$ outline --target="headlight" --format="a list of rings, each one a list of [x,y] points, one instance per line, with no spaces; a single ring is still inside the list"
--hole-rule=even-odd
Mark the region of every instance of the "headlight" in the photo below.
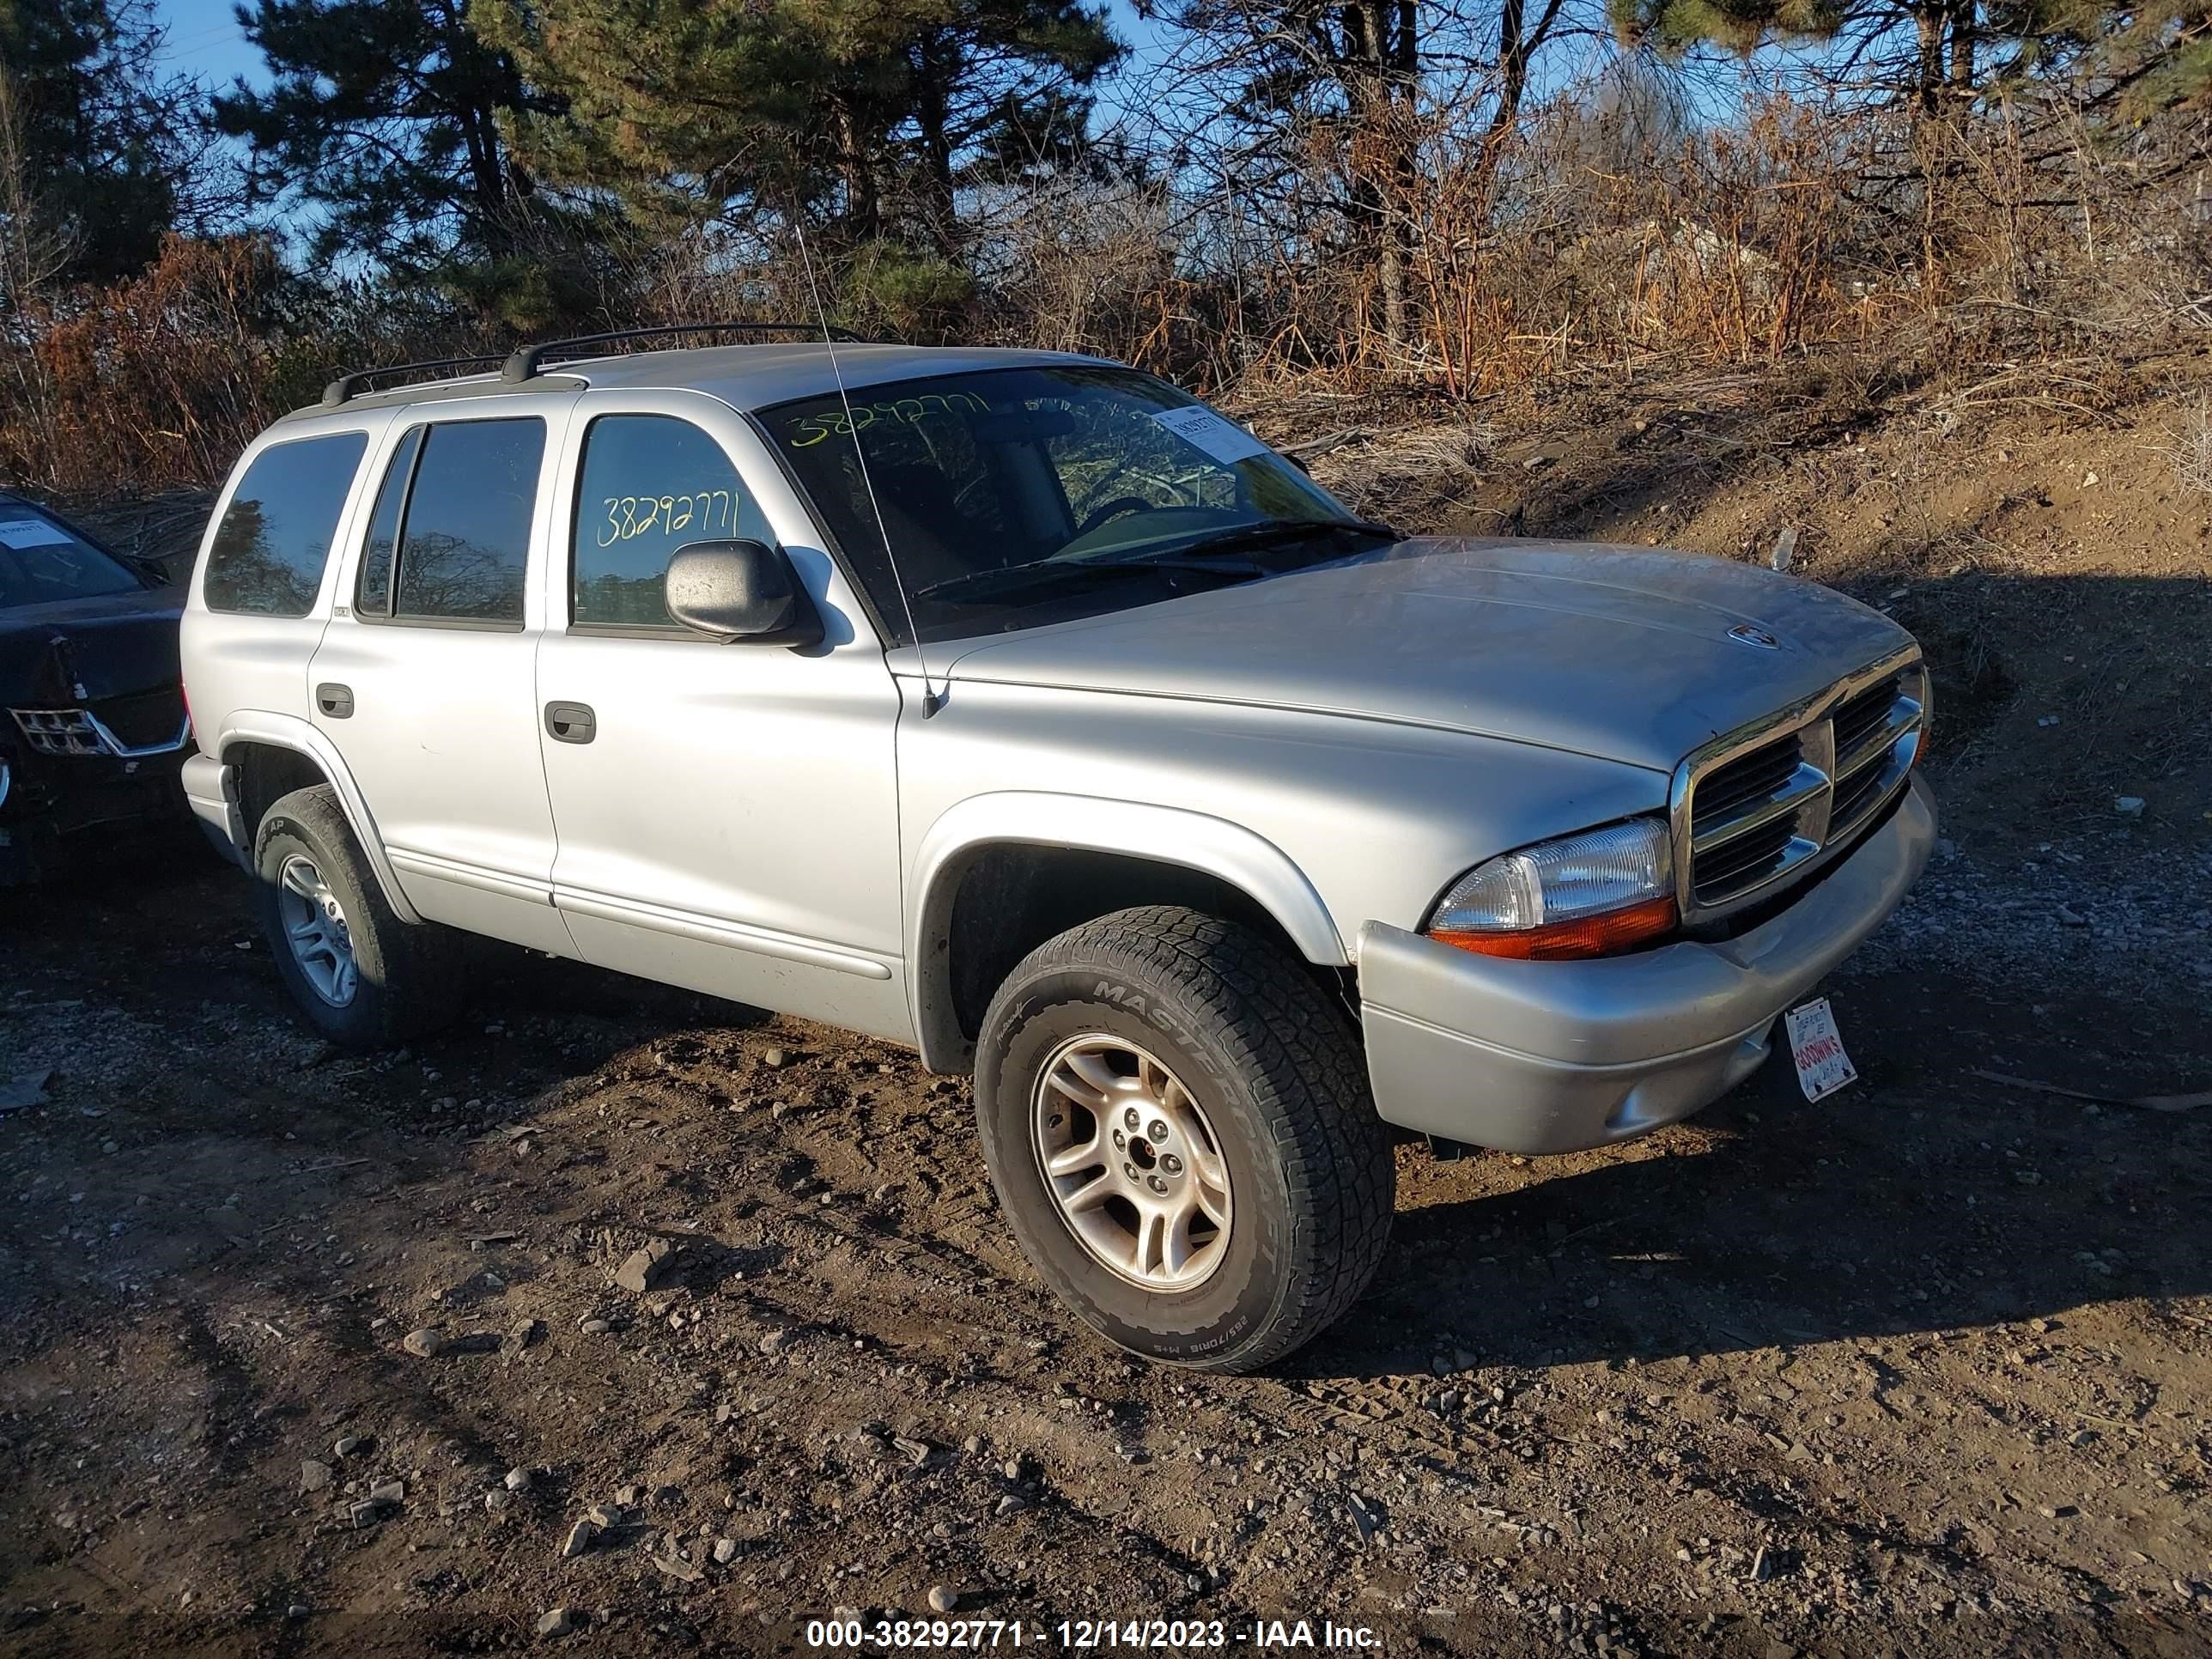
[[[1434,939],[1472,951],[1521,959],[1560,959],[1609,954],[1672,931],[1678,924],[1668,831],[1656,818],[1637,818],[1575,836],[1538,844],[1490,860],[1460,879],[1438,903],[1425,931]]]

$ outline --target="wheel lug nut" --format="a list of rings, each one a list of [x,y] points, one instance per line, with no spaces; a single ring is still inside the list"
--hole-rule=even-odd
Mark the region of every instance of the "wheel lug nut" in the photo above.
[[[1176,1156],[1171,1153],[1164,1156],[1161,1160],[1163,1169],[1170,1175],[1180,1175],[1183,1169],[1182,1161]]]
[[[1168,1124],[1163,1120],[1154,1120],[1149,1127],[1147,1133],[1150,1139],[1155,1143],[1164,1142],[1168,1139],[1170,1129]]]
[[[1159,1175],[1154,1175],[1149,1178],[1148,1184],[1155,1194],[1164,1194],[1167,1190],[1167,1183]]]
[[[1122,1170],[1127,1179],[1132,1182],[1138,1180],[1137,1171],[1133,1164],[1126,1163],[1122,1166]]]
[[[1112,1141],[1117,1150],[1124,1148],[1126,1143],[1126,1139],[1122,1133],[1117,1129],[1112,1133]]]
[[[1135,1108],[1126,1109],[1123,1117],[1125,1127],[1132,1133],[1139,1131],[1141,1126],[1141,1116]]]

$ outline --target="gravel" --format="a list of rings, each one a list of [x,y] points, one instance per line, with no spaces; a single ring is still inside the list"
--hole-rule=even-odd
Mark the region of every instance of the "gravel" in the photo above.
[[[2097,974],[2107,990],[2139,991],[2212,980],[2212,849],[2148,847],[2095,837],[2041,844],[2029,856],[2001,861],[1969,854],[1948,843],[1942,844],[1926,874],[1895,914],[1863,945],[1850,964],[1853,974],[1868,975],[1908,969],[1937,969],[2002,995],[2015,994],[2026,981],[2063,997],[2075,957],[2088,943],[2099,947]]]
[[[2119,1111],[1984,1084],[1976,1068],[2077,1085],[2123,1060],[2150,1084],[2210,1053],[2202,994],[2081,971],[2095,927],[2131,917],[2148,954],[2196,946],[2153,933],[2212,900],[2201,860],[2087,878],[2093,842],[2055,839],[2042,863],[2087,924],[2027,932],[2018,870],[1948,858],[1916,903],[1832,987],[1861,1084],[1814,1106],[1767,1075],[1694,1121],[1611,1150],[1550,1160],[1398,1153],[1399,1216],[1389,1266],[1358,1309],[1274,1376],[1232,1380],[1135,1364],[1062,1316],[1013,1254],[975,1157],[966,1099],[885,1048],[542,962],[479,1023],[393,1054],[270,1071],[281,993],[265,961],[233,950],[219,874],[116,897],[112,927],[154,952],[96,951],[58,927],[13,934],[0,1042],[68,1029],[88,1069],[57,1073],[51,1103],[0,1118],[0,1257],[12,1294],[0,1331],[8,1610],[84,1604],[26,1636],[59,1659],[103,1659],[98,1636],[143,1610],[115,1584],[148,1584],[176,1618],[174,1646],[210,1650],[296,1603],[330,1620],[390,1620],[392,1651],[474,1650],[526,1636],[550,1607],[616,1646],[678,1650],[711,1607],[735,1651],[783,1608],[922,1608],[933,1586],[1010,1616],[1323,1617],[1471,1653],[1946,1652],[1972,1630],[2008,1651],[2083,1651],[2148,1618],[2197,1618],[2212,1542],[2201,1508],[2209,1292],[2197,1224],[2212,1200],[2212,1115]],[[399,1337],[459,1285],[498,1332],[523,1297],[549,1333],[524,1352],[459,1324],[434,1364],[398,1359]],[[107,1052],[110,1013],[141,1000],[204,1047],[186,1067]],[[668,1237],[700,1265],[632,1303],[607,1280],[643,1238]],[[775,1080],[790,1116],[770,1123],[754,1057],[771,1040],[801,1055]],[[544,1155],[520,1162],[492,1126],[526,1123]]]
[[[556,1639],[568,1636],[576,1629],[578,1621],[572,1609],[562,1607],[551,1609],[539,1617],[535,1625],[535,1633],[540,1639]]]

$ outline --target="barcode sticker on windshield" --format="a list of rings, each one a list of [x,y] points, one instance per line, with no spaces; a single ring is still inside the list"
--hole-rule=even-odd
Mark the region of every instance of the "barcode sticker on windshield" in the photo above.
[[[1195,405],[1154,412],[1152,419],[1218,461],[1231,463],[1269,453],[1267,447],[1243,428],[1205,406]]]
[[[1788,1011],[1785,1018],[1788,1037],[1802,1090],[1808,1102],[1815,1102],[1855,1081],[1858,1075],[1843,1047],[1836,1020],[1827,999],[1822,998]]]
[[[68,545],[71,538],[68,534],[43,519],[0,520],[0,544],[13,549],[25,549],[46,545]]]

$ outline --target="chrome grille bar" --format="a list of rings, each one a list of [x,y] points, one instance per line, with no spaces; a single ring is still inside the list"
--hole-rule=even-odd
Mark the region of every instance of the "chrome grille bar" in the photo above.
[[[1677,768],[1670,795],[1678,903],[1686,923],[1711,922],[1759,901],[1838,851],[1903,786],[1917,757],[1928,720],[1928,678],[1917,647],[1909,647],[1800,702],[1702,746]]]
[[[1899,738],[1918,729],[1923,722],[1923,710],[1920,700],[1901,690],[1892,702],[1882,722],[1847,753],[1839,757],[1836,773],[1839,781],[1893,753]]]
[[[91,711],[82,708],[52,710],[14,709],[10,711],[29,749],[46,756],[86,757],[103,756],[134,759],[174,751],[183,746],[191,734],[188,714],[173,738],[136,746],[125,743]]]
[[[1692,854],[1710,853],[1723,844],[1746,836],[1781,817],[1797,814],[1809,796],[1830,787],[1828,775],[1801,758],[1791,775],[1778,789],[1733,809],[1710,823],[1701,817],[1692,819]]]

